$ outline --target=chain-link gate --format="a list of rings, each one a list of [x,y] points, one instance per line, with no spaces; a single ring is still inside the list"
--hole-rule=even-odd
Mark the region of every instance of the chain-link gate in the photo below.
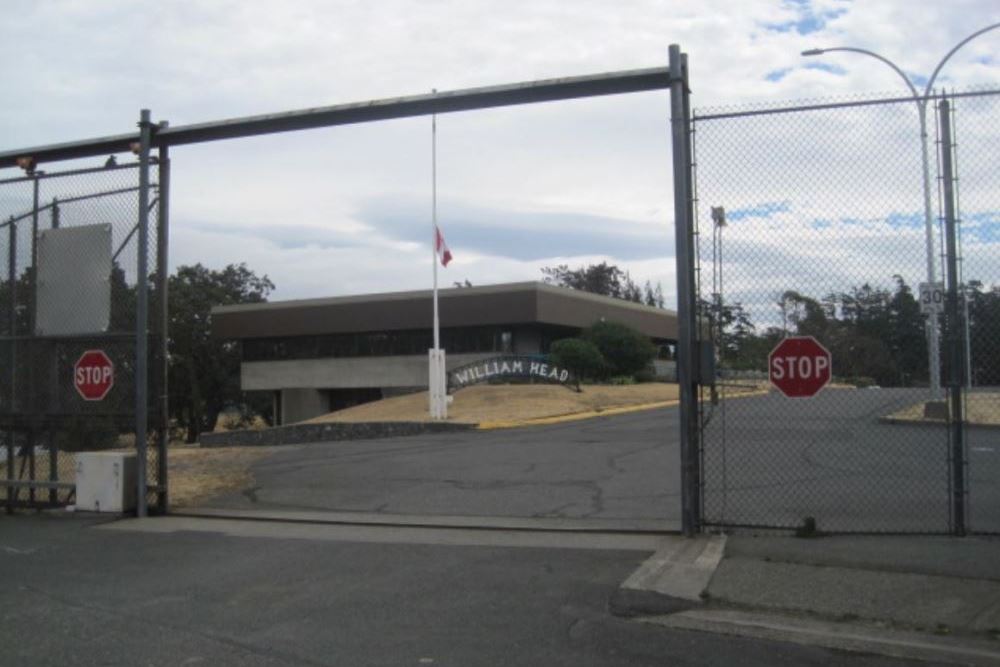
[[[954,195],[957,218],[958,250],[957,257],[962,327],[957,333],[964,352],[964,407],[967,426],[963,434],[968,466],[967,521],[971,532],[1000,533],[1000,192],[997,187],[1000,150],[1000,94],[957,96],[951,100],[953,136]]]
[[[141,171],[138,164],[117,165],[111,157],[103,167],[46,173],[26,163],[27,176],[0,181],[0,431],[4,439],[0,445],[0,500],[10,512],[19,507],[53,507],[74,503],[77,453],[108,450],[136,451],[137,405],[143,399],[148,408],[149,439],[146,473],[149,507],[166,509],[163,334],[165,322],[165,254],[158,252],[160,233],[149,233],[145,253],[140,252]],[[148,381],[145,387],[137,385],[137,324],[140,282],[146,283],[148,310],[153,316],[147,318]],[[151,229],[163,230],[158,184],[152,179],[146,199]],[[148,265],[148,281],[139,280],[142,265]]]
[[[696,114],[692,124],[699,269],[697,291],[699,320],[715,345],[716,378],[702,378],[700,392],[702,525],[775,528],[803,531],[929,533],[1000,530],[1000,446],[1000,377],[994,377],[1000,345],[997,170],[1000,94],[959,95],[961,145],[957,152],[962,180],[964,274],[957,293],[968,293],[968,319],[948,317],[933,299],[947,293],[944,209],[925,212],[919,103],[912,98],[718,111]],[[789,337],[811,337],[829,352],[832,374],[828,385],[810,398],[790,398],[770,386],[771,352]],[[962,390],[950,341],[963,329],[961,342],[971,344],[973,388]],[[929,173],[934,169],[934,109],[928,106]],[[966,399],[968,424],[954,421],[951,400]],[[807,376],[816,369],[804,363],[777,369]],[[946,182],[931,175],[929,193]],[[969,487],[963,485],[965,460],[970,462]],[[958,515],[967,499],[972,521]],[[940,385],[930,369],[940,363]]]

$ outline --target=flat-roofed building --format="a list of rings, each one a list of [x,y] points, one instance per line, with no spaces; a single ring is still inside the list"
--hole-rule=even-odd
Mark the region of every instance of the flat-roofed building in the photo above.
[[[213,336],[241,342],[241,386],[244,391],[274,391],[277,423],[296,422],[351,405],[427,388],[428,380],[427,350],[433,346],[431,290],[218,306],[212,310]],[[621,322],[647,335],[662,351],[656,364],[658,374],[669,378],[673,373],[672,353],[677,337],[676,312],[536,282],[439,289],[441,347],[446,350],[448,370],[501,354],[545,355],[553,341],[577,335],[581,329],[601,320]]]

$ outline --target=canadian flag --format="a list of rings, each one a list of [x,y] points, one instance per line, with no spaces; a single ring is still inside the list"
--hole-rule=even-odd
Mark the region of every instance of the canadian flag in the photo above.
[[[442,234],[439,228],[435,227],[436,236],[435,243],[435,249],[440,259],[442,266],[447,267],[448,263],[452,260],[452,254],[446,244]]]

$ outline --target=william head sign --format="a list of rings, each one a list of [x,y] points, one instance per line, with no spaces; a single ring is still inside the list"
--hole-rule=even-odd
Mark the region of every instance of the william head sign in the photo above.
[[[518,379],[534,379],[542,381],[565,384],[573,382],[574,378],[569,371],[535,357],[521,356],[503,356],[480,361],[455,369],[448,374],[448,384],[451,389],[459,389],[469,385],[493,380]]]

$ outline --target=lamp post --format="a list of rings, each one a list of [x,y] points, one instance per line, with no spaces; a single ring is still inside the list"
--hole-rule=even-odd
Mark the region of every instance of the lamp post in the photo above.
[[[898,66],[886,58],[870,50],[852,47],[839,47],[810,49],[802,52],[802,56],[816,56],[833,52],[844,52],[857,53],[875,58],[888,66],[902,78],[909,89],[917,106],[920,125],[922,157],[926,257],[926,280],[933,287],[936,282],[936,264],[934,254],[934,241],[933,218],[931,198],[931,180],[928,154],[927,105],[932,88],[939,72],[952,55],[967,43],[982,34],[1000,27],[1000,22],[985,27],[973,33],[954,46],[937,65],[926,85],[922,96],[920,95],[910,79]],[[928,316],[927,327],[929,358],[930,389],[933,398],[940,398],[940,369],[938,329],[935,313]]]

